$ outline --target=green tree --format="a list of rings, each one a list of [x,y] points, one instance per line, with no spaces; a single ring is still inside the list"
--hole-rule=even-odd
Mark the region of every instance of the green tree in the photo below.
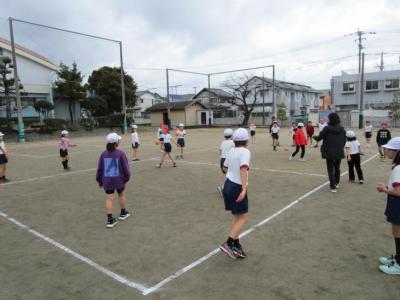
[[[93,71],[88,80],[88,87],[93,97],[98,99],[100,102],[104,100],[107,104],[107,113],[109,114],[123,111],[122,110],[121,78],[121,70],[120,68],[104,66],[97,70]],[[134,106],[136,102],[136,98],[135,94],[137,89],[137,86],[133,78],[125,73],[124,76],[126,106]]]
[[[392,120],[393,123],[396,128],[397,124],[397,123],[400,118],[400,93],[398,92],[399,93],[395,93],[394,96],[392,103],[390,103],[389,108],[389,116]]]
[[[15,86],[15,78],[13,78],[13,73],[12,71],[14,67],[11,58],[6,56],[0,58],[0,92],[4,94],[6,102],[6,111],[7,127],[11,129],[11,95],[14,94],[14,96],[16,91]],[[19,89],[22,90],[23,88],[22,84],[19,84]]]
[[[287,118],[286,106],[284,102],[282,102],[277,105],[278,110],[277,113],[277,118],[280,122],[282,124]]]
[[[39,114],[45,118],[47,118],[50,111],[54,109],[54,107],[52,103],[46,100],[40,100],[36,102],[35,101],[34,108]]]
[[[75,103],[79,102],[84,100],[86,96],[86,90],[82,83],[83,77],[80,71],[78,71],[76,63],[73,63],[71,68],[61,63],[60,68],[57,72],[58,79],[54,83],[55,93],[55,97],[57,101],[67,101],[69,110],[70,118],[71,123],[74,123],[74,111]]]

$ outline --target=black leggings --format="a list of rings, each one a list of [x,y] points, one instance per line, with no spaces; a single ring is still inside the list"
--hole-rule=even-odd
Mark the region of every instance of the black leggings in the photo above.
[[[354,181],[355,179],[354,167],[355,167],[358,177],[359,180],[364,180],[363,173],[361,168],[360,159],[360,154],[358,153],[356,154],[351,154],[351,159],[352,160],[348,161],[349,173],[349,180],[350,180]]]
[[[326,159],[327,169],[330,183],[330,187],[331,189],[335,189],[336,187],[336,185],[338,185],[340,181],[340,167],[341,161],[340,159],[336,160],[334,160]]]
[[[298,153],[300,148],[301,148],[301,158],[304,158],[305,152],[305,145],[300,145],[302,146],[296,146],[296,150],[293,152],[292,157],[293,157]]]

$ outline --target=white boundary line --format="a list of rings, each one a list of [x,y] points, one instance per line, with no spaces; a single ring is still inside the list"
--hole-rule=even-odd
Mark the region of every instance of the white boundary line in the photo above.
[[[35,230],[28,227],[27,225],[23,224],[15,219],[0,211],[0,215],[23,230],[27,231],[42,240],[52,245],[66,253],[70,255],[84,263],[89,265],[98,271],[110,277],[114,280],[123,284],[131,288],[133,288],[139,291],[143,294],[148,288],[136,282],[131,281],[120,275],[111,271],[104,267],[98,264],[92,260],[78,253],[56,241],[46,236]]]
[[[198,259],[192,263],[182,268],[176,272],[169,276],[164,279],[155,285],[147,289],[143,293],[143,295],[147,295],[151,293],[156,291],[168,283],[194,268],[203,262],[220,252],[219,248],[213,250],[204,256]],[[330,183],[327,181],[322,184],[318,186],[310,191],[304,194],[286,206],[281,209],[270,216],[261,221],[247,230],[240,234],[240,238],[244,237],[252,232],[256,229],[264,225],[272,220],[281,214],[294,206],[312,194],[316,192]],[[362,163],[362,166],[379,155],[377,153]],[[348,171],[341,173],[341,176],[347,175]]]

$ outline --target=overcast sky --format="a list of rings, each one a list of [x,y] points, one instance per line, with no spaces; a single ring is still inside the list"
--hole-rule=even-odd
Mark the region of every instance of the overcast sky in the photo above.
[[[152,90],[165,95],[165,68],[177,68],[202,72],[210,72],[275,64],[277,79],[301,83],[317,88],[329,88],[331,76],[339,75],[341,71],[356,72],[358,63],[355,36],[344,36],[358,30],[373,31],[377,34],[365,36],[366,71],[376,71],[380,60],[379,52],[385,51],[384,61],[387,69],[400,69],[400,0],[333,1],[289,0],[272,1],[268,0],[114,0],[71,0],[67,1],[39,0],[32,1],[14,0],[1,0],[0,23],[0,36],[9,39],[8,16],[16,18],[123,41],[124,63],[126,71],[134,77],[140,89],[156,88]],[[15,23],[15,38],[17,42],[51,59],[55,64],[76,62],[86,77],[96,68],[105,65],[119,65],[119,50],[117,44],[85,38],[23,24]],[[180,85],[178,93],[188,93],[206,86],[206,78],[172,73],[170,85]],[[253,74],[271,77],[271,69],[253,71]],[[219,76],[211,81],[215,88],[227,77]]]

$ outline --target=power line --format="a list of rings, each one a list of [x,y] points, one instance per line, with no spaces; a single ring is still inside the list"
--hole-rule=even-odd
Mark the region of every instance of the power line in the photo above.
[[[362,45],[363,40],[367,41],[366,40],[366,38],[362,37],[367,34],[373,35],[371,34],[376,34],[376,32],[369,32],[361,31],[358,29],[357,31],[350,34],[345,35],[345,36],[349,36],[356,35],[357,37],[355,41],[357,42],[358,46],[359,65],[358,68],[359,74],[361,71],[361,57],[362,49],[364,49],[364,47]]]

